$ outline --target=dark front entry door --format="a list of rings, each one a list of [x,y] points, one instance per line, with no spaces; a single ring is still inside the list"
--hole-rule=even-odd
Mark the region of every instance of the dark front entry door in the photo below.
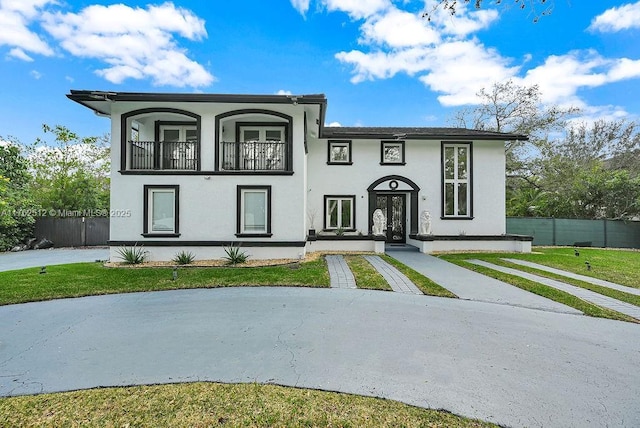
[[[376,197],[376,209],[381,209],[386,219],[386,242],[393,243],[406,243],[406,232],[405,228],[406,222],[406,195],[402,194],[378,194]]]

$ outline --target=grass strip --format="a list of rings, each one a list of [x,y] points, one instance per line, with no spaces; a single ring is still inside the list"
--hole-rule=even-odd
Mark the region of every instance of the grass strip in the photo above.
[[[434,296],[442,297],[457,298],[455,294],[448,290],[442,287],[423,275],[393,258],[385,254],[386,255],[380,255],[380,257],[395,267],[412,281],[424,294]]]
[[[388,283],[380,273],[361,255],[346,255],[344,258],[355,278],[357,287],[363,289],[370,289],[377,290],[392,291],[392,289]]]
[[[640,288],[640,251],[634,250],[561,247],[534,247],[532,254],[511,254],[507,257],[524,260],[571,272],[600,279],[635,288]],[[592,268],[588,271],[584,262],[589,262]],[[576,257],[576,249],[579,255]],[[506,257],[502,255],[498,257]]]
[[[517,287],[576,309],[589,316],[629,322],[638,323],[638,321],[627,315],[590,303],[563,291],[530,280],[466,262],[465,259],[481,259],[492,263],[497,259],[493,258],[482,259],[483,254],[456,254],[454,255],[445,255],[439,256],[443,259],[456,264],[460,266],[513,285]]]
[[[628,293],[607,287],[594,284],[565,276],[542,270],[512,263],[499,259],[494,263],[507,267],[520,270],[526,272],[576,286],[582,288],[622,301],[636,306],[640,306],[640,296]]]
[[[0,305],[93,295],[192,288],[208,288],[249,285],[254,286],[289,286],[328,287],[330,280],[324,259],[319,259],[290,266],[280,266],[245,268],[224,267],[220,268],[179,268],[177,280],[172,280],[172,268],[105,268],[99,263],[84,263],[49,266],[46,274],[40,274],[40,268],[33,268],[14,271],[0,272]]]
[[[142,386],[119,388],[109,388],[32,396],[13,397],[0,399],[0,426],[14,427],[105,426],[199,427],[212,426],[266,426],[293,427],[305,426],[324,427],[395,427],[399,426],[442,427],[496,427],[490,423],[463,418],[444,411],[424,409],[389,400],[313,390],[290,388],[273,385],[240,384],[194,383],[188,384]]]

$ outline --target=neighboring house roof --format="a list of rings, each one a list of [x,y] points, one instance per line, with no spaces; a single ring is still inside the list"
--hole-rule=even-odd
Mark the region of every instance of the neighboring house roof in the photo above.
[[[322,133],[322,138],[332,138],[391,139],[396,139],[400,140],[409,139],[460,139],[491,140],[528,140],[527,136],[518,134],[504,133],[489,131],[458,128],[436,127],[324,127]]]

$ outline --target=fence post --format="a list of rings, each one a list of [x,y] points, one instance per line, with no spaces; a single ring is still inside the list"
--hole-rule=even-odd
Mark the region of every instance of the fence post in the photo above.
[[[556,221],[555,217],[553,218],[552,219],[552,234],[553,246],[556,246]]]
[[[608,248],[608,235],[607,224],[608,220],[605,218],[604,220],[603,218],[604,226],[604,248]]]
[[[86,246],[87,241],[86,236],[86,224],[85,217],[82,217],[82,221],[80,226],[81,228],[81,240],[82,246]]]

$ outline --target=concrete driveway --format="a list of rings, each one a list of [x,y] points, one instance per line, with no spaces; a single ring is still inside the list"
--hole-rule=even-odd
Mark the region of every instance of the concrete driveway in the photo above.
[[[514,427],[557,426],[567,427],[640,426],[640,325],[497,304],[365,290],[274,288],[187,290],[90,297],[0,307],[0,395],[17,395],[107,386],[202,381],[275,383],[385,397],[424,407],[437,408]]]
[[[0,253],[0,272],[5,271],[22,269],[35,267],[84,262],[93,262],[96,260],[107,260],[109,257],[109,248],[61,248],[55,249],[32,250],[14,253],[10,252],[4,252]]]

